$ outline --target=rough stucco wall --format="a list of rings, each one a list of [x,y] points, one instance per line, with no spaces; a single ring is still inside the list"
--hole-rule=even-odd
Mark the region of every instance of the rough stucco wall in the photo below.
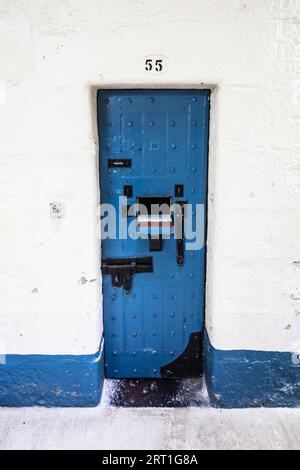
[[[213,96],[210,155],[209,234],[207,314],[208,331],[214,346],[222,349],[299,350],[300,316],[300,273],[299,262],[300,142],[299,122],[300,116],[300,2],[296,0],[146,0],[50,0],[0,0],[0,353],[89,354],[98,350],[101,331],[101,310],[97,222],[98,184],[94,102],[90,87],[121,86],[216,86]],[[167,72],[158,77],[144,73],[142,58],[150,53],[169,57]],[[62,201],[66,216],[60,220],[50,219],[49,202]]]

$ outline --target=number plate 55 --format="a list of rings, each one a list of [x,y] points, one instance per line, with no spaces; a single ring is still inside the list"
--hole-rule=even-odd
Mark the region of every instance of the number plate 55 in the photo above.
[[[143,59],[143,61],[144,71],[148,73],[157,74],[162,73],[166,71],[167,62],[167,58],[163,56],[148,56]]]

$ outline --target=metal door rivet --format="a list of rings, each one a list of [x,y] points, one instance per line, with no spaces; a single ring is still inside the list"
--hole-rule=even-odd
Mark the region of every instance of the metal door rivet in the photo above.
[[[170,315],[171,318],[174,318],[175,317],[175,313],[173,311]]]
[[[192,170],[194,173],[198,170],[197,169],[196,167],[193,167]]]
[[[194,126],[192,127],[196,127],[198,123],[196,122],[198,121],[193,121],[192,125]]]
[[[108,173],[111,174],[112,172],[111,168],[110,170],[109,168]]]
[[[115,337],[113,338],[117,337],[117,334],[115,332],[113,332],[112,337]]]
[[[152,335],[155,336],[157,335],[157,332],[155,331],[153,331]]]
[[[153,369],[153,373],[156,374],[157,372],[157,370],[155,369]]]
[[[152,355],[156,356],[158,354],[156,353],[158,352],[154,351],[153,350]]]
[[[117,351],[114,351],[113,354],[113,356],[117,356]]]
[[[193,101],[194,103],[197,102],[197,98],[195,97],[193,97],[192,99],[192,103]]]
[[[135,358],[137,356],[137,352],[133,352],[132,354]]]
[[[152,297],[153,300],[156,300],[157,299],[157,295],[155,294],[153,294]]]
[[[136,298],[136,294],[132,294],[132,299],[135,299]]]
[[[112,317],[112,320],[116,320],[116,315],[112,315],[111,319]]]
[[[111,294],[111,299],[114,301],[116,299],[116,295],[114,293],[112,296]]]
[[[171,121],[170,125],[172,126],[170,127],[175,127],[175,121]]]
[[[173,173],[177,172],[176,171],[176,170],[173,166],[171,169],[172,174]]]
[[[156,172],[156,168],[152,168],[152,173],[155,173]]]
[[[137,318],[137,315],[136,314],[132,314],[132,318],[135,319]]]
[[[133,125],[133,124],[130,120],[128,123],[129,128],[130,127],[134,126]]]
[[[113,372],[115,375],[118,374],[118,370],[114,370]]]
[[[192,279],[196,278],[195,277],[195,276],[192,272],[190,275],[191,280]]]
[[[171,294],[170,295],[170,299],[176,299],[176,295],[173,293]]]
[[[133,370],[134,374],[137,374],[137,369],[135,369]]]
[[[171,147],[172,149],[176,149],[177,148],[176,144],[172,144]]]
[[[195,193],[195,188],[192,188],[191,191],[191,193]]]
[[[132,335],[133,337],[137,337],[137,332],[133,332]]]
[[[152,318],[157,318],[157,314],[155,313],[154,312],[152,316],[154,317]]]
[[[174,351],[170,351],[170,355],[174,356],[172,355],[174,355]]]
[[[175,332],[173,329],[170,333],[170,336],[173,337],[175,336]]]
[[[197,147],[194,143],[192,146],[193,151],[194,149],[195,151]]]
[[[154,127],[155,126],[155,122],[153,121],[151,121],[150,124],[151,127]]]
[[[171,273],[170,276],[171,279],[174,279],[174,273]]]
[[[133,103],[133,99],[131,98],[128,99],[129,104],[132,104]]]

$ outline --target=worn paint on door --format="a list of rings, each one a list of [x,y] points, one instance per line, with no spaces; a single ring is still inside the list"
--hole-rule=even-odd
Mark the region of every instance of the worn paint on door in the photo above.
[[[139,228],[147,232],[151,226],[151,234],[148,238],[135,240],[118,236],[114,239],[102,240],[103,305],[104,315],[105,370],[107,378],[134,378],[187,377],[201,375],[201,341],[204,324],[205,266],[205,245],[200,249],[187,251],[186,240],[176,240],[172,234],[170,239],[162,240],[163,231],[172,231],[169,225],[169,214],[163,214],[155,228],[155,219],[143,219],[140,213]],[[196,204],[202,204],[206,209],[207,189],[207,168],[209,113],[209,90],[107,90],[98,92],[98,119],[100,143],[100,174],[101,204],[112,204],[121,215],[121,220],[133,204],[158,202],[193,204],[192,215],[194,224],[196,215]],[[119,197],[128,197],[126,206],[119,202]],[[126,221],[127,227],[137,217],[129,217]],[[117,219],[117,236],[122,224]]]

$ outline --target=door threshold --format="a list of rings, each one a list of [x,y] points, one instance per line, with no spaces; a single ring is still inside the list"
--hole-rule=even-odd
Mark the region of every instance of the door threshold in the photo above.
[[[204,382],[202,378],[196,379],[157,379],[114,379],[106,380],[107,392],[107,404],[114,407],[135,408],[174,408],[197,407],[210,407],[209,400]]]

